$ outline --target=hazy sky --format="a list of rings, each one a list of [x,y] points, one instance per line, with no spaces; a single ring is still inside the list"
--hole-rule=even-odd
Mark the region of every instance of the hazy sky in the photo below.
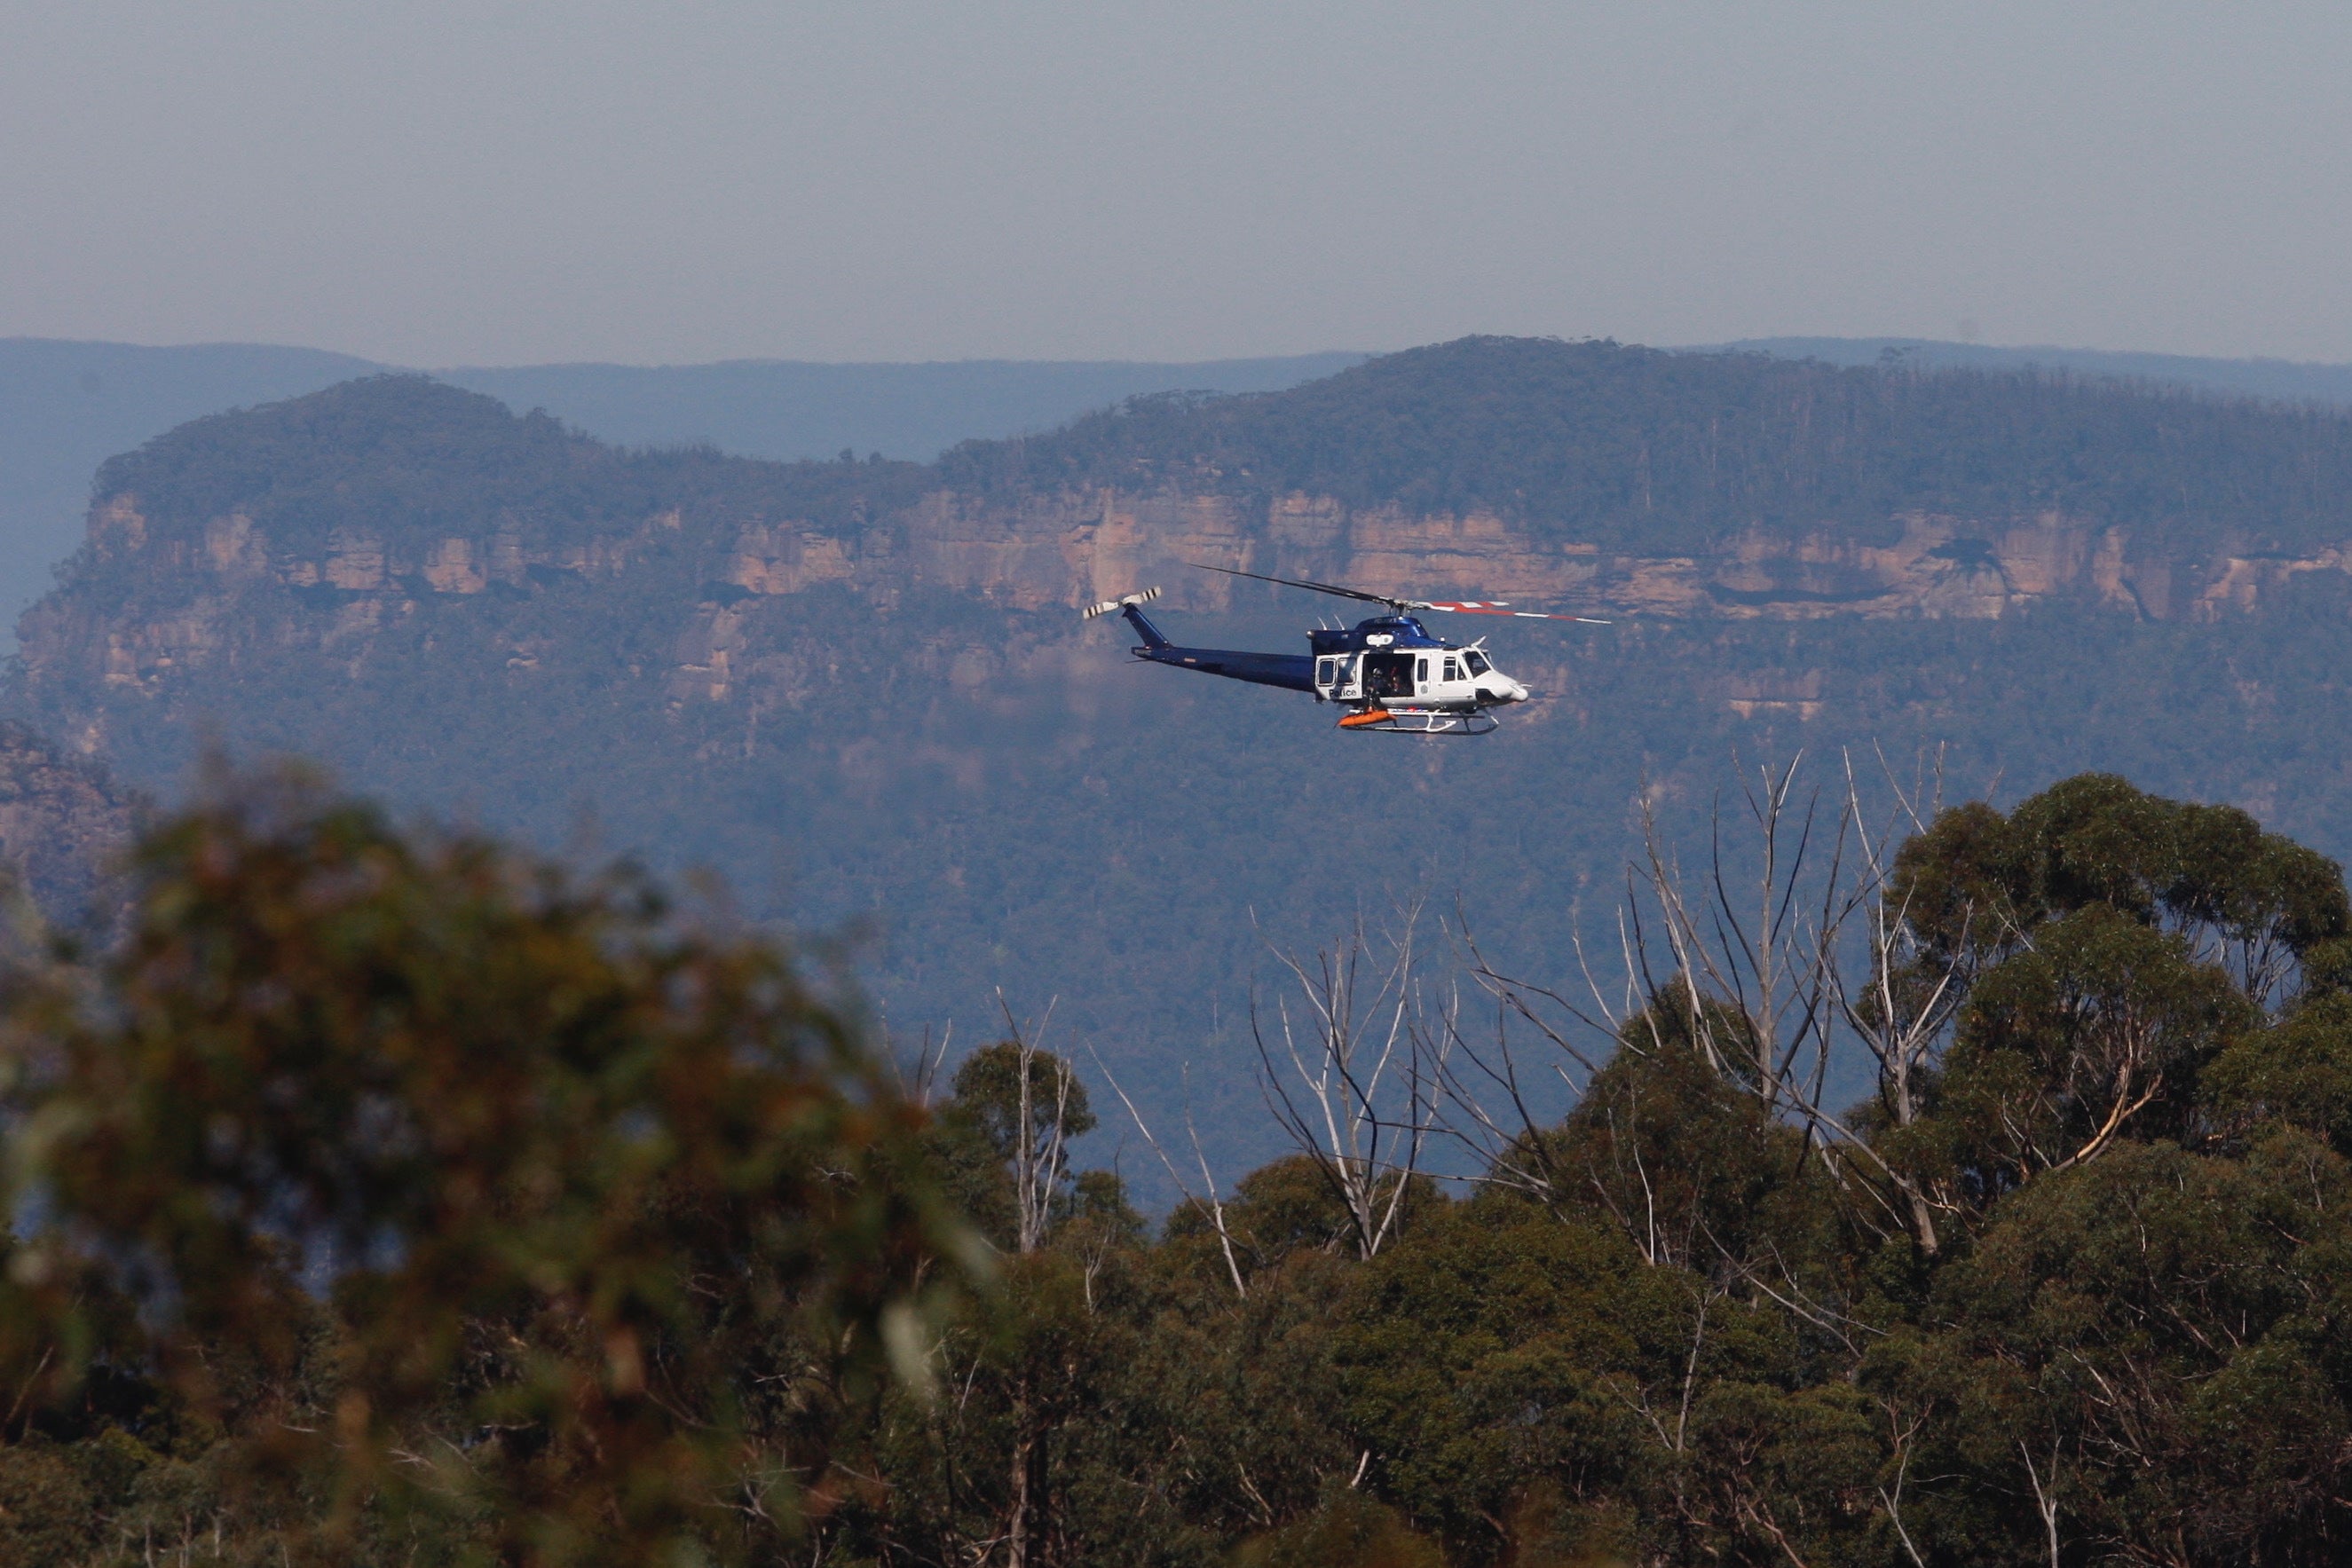
[[[2352,6],[2337,4],[982,4],[525,3],[0,0],[0,335],[297,342],[422,365],[594,359],[1192,358],[1407,345],[1479,330],[1685,342],[1779,334],[1915,335],[2200,353],[2352,359]]]

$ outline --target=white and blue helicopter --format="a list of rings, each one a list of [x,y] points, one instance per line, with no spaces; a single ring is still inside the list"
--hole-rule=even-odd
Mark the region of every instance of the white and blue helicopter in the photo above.
[[[1328,584],[1202,565],[1202,569],[1381,605],[1387,612],[1347,629],[1312,629],[1307,656],[1175,645],[1142,612],[1141,606],[1160,596],[1157,587],[1090,605],[1081,612],[1086,620],[1120,612],[1142,641],[1129,651],[1138,659],[1264,685],[1305,692],[1346,708],[1337,723],[1345,730],[1423,735],[1483,736],[1499,727],[1493,709],[1529,699],[1526,686],[1497,670],[1479,642],[1463,647],[1433,636],[1416,616],[1421,611],[1610,624],[1596,618],[1513,610],[1504,601],[1415,601]]]

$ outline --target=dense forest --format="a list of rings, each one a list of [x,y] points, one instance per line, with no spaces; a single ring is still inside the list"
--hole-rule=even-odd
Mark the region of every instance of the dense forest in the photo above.
[[[1999,519],[2052,510],[2095,522],[2128,522],[2188,549],[2304,548],[2342,539],[2352,471],[2352,419],[2338,408],[2303,408],[2059,374],[1838,367],[1747,354],[1688,354],[1601,342],[1475,339],[1391,354],[1290,391],[1231,396],[1171,394],[1140,398],[1027,441],[966,444],[942,459],[942,475],[961,486],[1185,482],[1243,494],[1310,493],[1426,512],[1487,510],[1532,522],[1551,536],[1661,554],[1700,549],[1746,528],[1880,531],[1911,510]]]
[[[1887,529],[1887,508],[1982,505],[1987,537],[2021,513],[2124,518],[2148,549],[2192,563],[2212,538],[2256,554],[2342,543],[2347,416],[2043,377],[1840,368],[1591,344],[1475,340],[1385,358],[1287,392],[1137,404],[1043,437],[962,449],[941,463],[754,463],[704,450],[627,452],[419,377],[384,377],[184,426],[103,468],[96,533],[24,623],[26,653],[6,683],[11,714],[162,799],[184,790],[206,747],[316,758],[370,796],[559,847],[634,852],[666,873],[720,867],[749,915],[848,941],[893,1036],[973,1040],[996,1024],[995,991],[1093,1040],[1157,1124],[1196,1112],[1205,1147],[1226,1166],[1277,1153],[1255,1088],[1247,1012],[1294,952],[1419,895],[1522,972],[1569,973],[1576,937],[1609,929],[1641,800],[1671,843],[1700,845],[1732,759],[1939,758],[1955,791],[2011,803],[2084,768],[2119,772],[2169,796],[2237,803],[2329,855],[2352,855],[2351,579],[2335,568],[2289,574],[2251,610],[2159,620],[2110,601],[2029,604],[1998,619],[1642,617],[1567,632],[1507,622],[1488,646],[1542,695],[1478,743],[1412,747],[1336,733],[1311,702],[1139,666],[1011,564],[999,591],[945,586],[908,564],[917,535],[1146,462],[1207,492],[1323,485],[1382,505],[1494,504],[1556,540],[1623,535],[1645,550],[1766,527]],[[1167,615],[1178,633],[1214,645],[1292,649],[1321,604],[1273,590]],[[838,572],[778,593],[736,581],[745,532],[762,529],[837,542]],[[1088,1145],[1157,1208],[1180,1197],[1115,1118]],[[433,551],[470,540],[479,592],[436,589]],[[142,534],[106,510],[129,497]]]
[[[1650,969],[1622,1012],[1590,1012],[1562,975],[1516,978],[1474,961],[1465,1007],[1374,935],[1292,975],[1299,1034],[1270,1040],[1261,1064],[1290,1153],[1147,1224],[1115,1171],[1079,1168],[1070,1146],[1119,1092],[1021,1021],[951,1069],[881,1053],[812,966],[714,907],[674,904],[637,873],[565,873],[468,831],[394,828],[381,812],[286,773],[226,777],[142,841],[122,940],[95,955],[19,939],[5,988],[12,1239],[0,1285],[0,1563],[42,1563],[1561,1564],[2325,1563],[2344,1558],[2351,1455],[2352,911],[2339,867],[2232,809],[2171,802],[2105,775],[2072,777],[2002,811],[1962,801],[1886,834],[1766,772],[1750,834],[1811,843],[1763,873],[1765,899],[1817,915],[1727,933],[1651,864]],[[1825,1098],[1808,1063],[1833,1035],[1876,1064],[1860,1104]],[[1565,1114],[1514,1111],[1513,1078],[1560,1063],[1582,1090]],[[1466,1180],[1433,1181],[1422,1151],[1444,1136],[1482,1150]]]

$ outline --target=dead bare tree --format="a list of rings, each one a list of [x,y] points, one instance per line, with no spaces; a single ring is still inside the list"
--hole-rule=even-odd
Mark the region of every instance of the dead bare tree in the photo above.
[[[1941,802],[1941,764],[1906,789],[1881,754],[1879,761],[1894,802],[1886,821],[1874,828],[1850,753],[1841,755],[1843,786],[1836,847],[1819,891],[1818,917],[1796,927],[1797,942],[1780,961],[1785,975],[1803,974],[1786,1007],[1798,1015],[1810,1043],[1811,1080],[1783,1075],[1781,1094],[1764,1093],[1768,1110],[1797,1120],[1823,1151],[1846,1186],[1865,1192],[1873,1207],[1931,1255],[1941,1248],[1936,1216],[1957,1206],[1903,1163],[1890,1159],[1826,1103],[1822,1092],[1836,1024],[1843,1024],[1875,1062],[1880,1112],[1888,1126],[1911,1126],[1924,1112],[1922,1090],[1974,977],[1965,932],[1973,912],[1960,911],[1963,939],[1934,962],[1910,908],[1911,891],[1895,877],[1895,851],[1903,835],[1925,831]],[[1768,771],[1764,789],[1748,791],[1764,839],[1765,887],[1772,885],[1774,819],[1785,810],[1794,763],[1776,784]],[[1712,966],[1711,974],[1756,972],[1775,944],[1766,942],[1755,959],[1735,944],[1732,961]],[[1769,1009],[1762,1018],[1747,1009],[1751,1030],[1769,1028]],[[1688,987],[1687,966],[1677,973]]]
[[[901,1093],[911,1103],[929,1110],[934,1105],[940,1076],[952,1044],[953,1026],[951,1021],[940,1030],[937,1044],[933,1044],[930,1027],[927,1024],[920,1040],[910,1060],[891,1045],[886,1026],[883,1036],[885,1059],[890,1066]]]
[[[2036,1516],[2042,1525],[2051,1568],[2061,1568],[2061,1540],[2059,1529],[2060,1504],[2057,1490],[2060,1479],[2060,1450],[2057,1441],[2053,1438],[2046,1482],[2042,1469],[2035,1466],[2031,1450],[2021,1438],[2016,1443],[2025,1467],[2033,1498]]]
[[[1887,1420],[1889,1443],[1895,1455],[1895,1468],[1891,1490],[1882,1483],[1877,1489],[1878,1500],[1906,1556],[1916,1568],[1927,1568],[1926,1561],[1911,1535],[1903,1514],[1903,1500],[1918,1435],[1927,1423],[1927,1411],[1906,1411],[1891,1399],[1882,1399],[1879,1405]]]
[[[1602,995],[1578,938],[1580,966],[1590,999],[1507,977],[1488,961],[1464,911],[1457,906],[1454,929],[1467,977],[1492,1002],[1491,1026],[1473,1040],[1463,1026],[1464,1009],[1458,991],[1449,993],[1444,1009],[1424,1024],[1437,1038],[1422,1051],[1438,1081],[1432,1118],[1433,1132],[1461,1147],[1480,1173],[1473,1180],[1517,1191],[1557,1211],[1574,1176],[1560,1167],[1545,1129],[1558,1107],[1578,1100],[1603,1061],[1621,1046],[1619,1019],[1638,1010],[1630,993],[1613,1004]],[[1535,1036],[1534,1059],[1520,1039]]]
[[[1867,896],[1855,924],[1864,948],[1858,978],[1842,966],[1831,970],[1839,1015],[1876,1062],[1879,1111],[1890,1126],[1912,1126],[1923,1113],[1922,1088],[1974,977],[1966,930],[1975,918],[1973,908],[1960,911],[1961,940],[1939,961],[1930,961],[1927,945],[1912,917],[1911,891],[1895,879],[1893,852],[1897,831],[1924,831],[1940,801],[1940,770],[1931,796],[1920,787],[1906,791],[1880,757],[1895,797],[1897,815],[1885,828],[1874,831],[1866,820],[1850,754],[1845,760],[1847,813]],[[1816,1104],[1810,1113],[1840,1138],[1842,1148],[1873,1168],[1872,1174],[1898,1195],[1906,1228],[1922,1250],[1932,1255],[1941,1249],[1936,1214],[1957,1207],[1914,1174],[1880,1158]]]
[[[1383,961],[1373,963],[1370,941],[1360,919],[1344,940],[1306,956],[1274,949],[1298,994],[1278,996],[1270,1026],[1254,994],[1250,1020],[1268,1106],[1297,1148],[1314,1164],[1343,1206],[1359,1255],[1369,1260],[1395,1234],[1433,1128],[1442,1065],[1424,1057],[1431,1036],[1419,1026],[1415,940],[1421,911],[1417,902],[1402,909]]]
[[[1184,1123],[1202,1181],[1205,1197],[1196,1195],[1126,1091],[1090,1044],[1088,1048],[1100,1072],[1120,1100],[1138,1130],[1162,1165],[1172,1183],[1186,1198],[1209,1215],[1237,1297],[1247,1299],[1247,1284],[1234,1248],[1218,1186],[1202,1148],[1188,1106]]]
[[[1677,1010],[1696,1046],[1720,1075],[1748,1087],[1770,1114],[1818,1106],[1831,1056],[1837,964],[1843,926],[1863,898],[1851,875],[1848,813],[1835,810],[1825,852],[1814,841],[1823,825],[1820,790],[1796,799],[1801,751],[1784,768],[1759,766],[1754,779],[1741,774],[1741,792],[1752,823],[1756,864],[1747,886],[1727,858],[1720,800],[1709,818],[1709,859],[1693,894],[1677,860],[1660,839],[1653,803],[1645,795],[1642,811],[1645,861],[1628,893],[1634,935],[1629,949],[1640,971],[1642,995],[1654,1000],[1674,990],[1684,1005]],[[1673,967],[1663,979],[1653,971],[1653,930]],[[1666,1019],[1652,1005],[1640,1017],[1654,1039]]]
[[[1066,1127],[1075,1075],[1067,1064],[1042,1050],[1040,1042],[1050,1023],[1054,1002],[1034,1029],[1024,1029],[1014,1018],[1001,991],[997,999],[1007,1028],[1006,1040],[1016,1051],[1018,1097],[1012,1153],[1015,1190],[1016,1250],[1024,1256],[1036,1251],[1050,1229],[1056,1200],[1068,1170]],[[1050,1097],[1054,1111],[1048,1123],[1039,1115],[1045,1097]]]
[[[1687,877],[1662,831],[1652,799],[1643,801],[1643,858],[1627,869],[1626,897],[1616,920],[1617,975],[1607,986],[1597,977],[1580,936],[1577,946],[1582,984],[1578,994],[1528,982],[1497,969],[1465,935],[1471,977],[1495,998],[1505,1022],[1494,1049],[1466,1048],[1449,1084],[1458,1090],[1478,1079],[1500,1095],[1517,1129],[1486,1108],[1487,1094],[1455,1095],[1461,1116],[1489,1143],[1537,1147],[1526,1113],[1521,1070],[1506,1039],[1509,1019],[1531,1026],[1558,1052],[1553,1070],[1574,1086],[1568,1062],[1589,1080],[1598,1062],[1618,1050],[1663,1051],[1677,1030],[1720,1076],[1755,1095],[1774,1115],[1793,1115],[1811,1129],[1810,1111],[1821,1103],[1838,1018],[1838,964],[1844,928],[1869,889],[1851,861],[1849,812],[1825,809],[1819,790],[1798,798],[1800,756],[1786,767],[1742,776],[1742,795],[1753,832],[1752,865],[1743,872],[1727,838],[1721,801],[1709,817],[1708,861],[1697,877]]]
[[[1923,1088],[1973,977],[1964,953],[1934,964],[1894,874],[1894,851],[1908,831],[1923,831],[1940,803],[1940,772],[1906,789],[1880,758],[1895,805],[1875,826],[1849,755],[1838,795],[1800,789],[1801,756],[1786,766],[1741,776],[1747,843],[1729,841],[1720,801],[1709,817],[1706,863],[1688,876],[1663,834],[1654,803],[1643,803],[1643,857],[1629,869],[1606,982],[1579,936],[1580,987],[1570,990],[1530,983],[1498,969],[1464,930],[1468,973],[1497,1006],[1493,1035],[1452,1042],[1441,1126],[1480,1155],[1488,1179],[1551,1201],[1563,1179],[1530,1103],[1529,1071],[1512,1030],[1532,1029],[1550,1060],[1533,1078],[1556,1080],[1574,1096],[1610,1053],[1688,1046],[1777,1118],[1798,1125],[1843,1183],[1861,1186],[1868,1208],[1933,1252],[1940,1245],[1935,1216],[1951,1202],[1875,1149],[1826,1103],[1833,1048],[1849,1032],[1875,1060],[1885,1122],[1907,1126],[1924,1112]]]
[[[1032,1027],[1016,1020],[1001,990],[996,995],[1007,1034],[996,1051],[1012,1047],[1013,1076],[1009,1149],[1014,1189],[1015,1251],[1024,1258],[1040,1251],[1049,1235],[1068,1169],[1068,1142],[1076,1080],[1074,1065],[1042,1049],[1055,1004]],[[976,1545],[975,1561],[988,1562],[1001,1544],[1007,1568],[1023,1568],[1055,1556],[1049,1489],[1050,1435],[1055,1416],[1050,1378],[1025,1363],[1016,1368],[1009,1392],[1013,1440],[1002,1529],[995,1540]]]

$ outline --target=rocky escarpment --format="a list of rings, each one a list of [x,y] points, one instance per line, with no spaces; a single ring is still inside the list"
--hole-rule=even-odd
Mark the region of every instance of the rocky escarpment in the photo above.
[[[37,691],[78,683],[149,697],[167,695],[174,680],[217,664],[287,653],[308,653],[347,664],[365,659],[381,634],[415,622],[435,604],[483,595],[510,602],[550,584],[610,583],[626,573],[635,557],[679,529],[677,509],[657,512],[626,533],[587,535],[550,546],[528,547],[517,528],[409,539],[368,528],[333,528],[314,542],[288,547],[243,510],[199,519],[163,511],[153,517],[142,496],[127,492],[102,497],[91,509],[88,541],[76,580],[29,610],[19,627],[25,682]],[[510,656],[526,666],[536,657],[520,643]],[[76,736],[81,749],[94,749],[95,737]]]
[[[1202,564],[1434,597],[1495,599],[1626,620],[1810,620],[1833,616],[1996,619],[2040,605],[2068,605],[2153,622],[2252,612],[2299,575],[2352,570],[2352,552],[2333,547],[2304,556],[2271,551],[2184,559],[2136,541],[2129,528],[2095,526],[2053,512],[2027,517],[1979,518],[1915,514],[1891,518],[1877,540],[1829,528],[1793,537],[1749,529],[1707,555],[1642,555],[1557,538],[1488,513],[1412,515],[1397,507],[1352,507],[1330,497],[1293,495],[1261,503],[1214,494],[1126,494],[1109,488],[1008,499],[935,490],[878,527],[843,536],[788,520],[744,524],[719,546],[724,561],[678,614],[667,690],[676,700],[725,701],[745,693],[747,674],[799,668],[762,645],[762,629],[791,622],[761,614],[759,606],[834,585],[886,606],[909,591],[943,591],[1019,612],[1061,612],[1147,586],[1161,586],[1170,610],[1216,613],[1262,589],[1197,569]],[[452,539],[436,549],[457,559],[483,547]],[[950,678],[973,685],[985,677],[956,664]]]
[[[890,686],[983,693],[1055,674],[1097,644],[1065,612],[1138,587],[1160,586],[1178,615],[1265,603],[1267,590],[1194,568],[1205,564],[1428,597],[1496,599],[1646,623],[1803,623],[1840,618],[1995,621],[2051,605],[2151,623],[2261,613],[2294,581],[2342,582],[2352,557],[2352,424],[2016,383],[1927,386],[1713,361],[1664,364],[1690,388],[1658,390],[1659,358],[1601,346],[1476,345],[1374,363],[1300,392],[1204,404],[1165,429],[1140,416],[924,465],[872,462],[778,466],[704,453],[624,454],[479,397],[413,378],[383,378],[184,427],[102,470],[85,550],[20,627],[19,704],[79,752],[106,752],[125,724],[192,724],[267,689],[269,713],[309,702],[331,715],[339,683],[428,683],[482,704],[593,700],[670,713],[730,708],[751,729],[854,690],[870,699]],[[1461,417],[1433,362],[1531,377],[1524,405],[1489,398]],[[1730,712],[1816,713],[1822,699],[1800,674],[1724,692]],[[1508,502],[1441,499],[1486,490]],[[1330,484],[1281,482],[1329,469]]]
[[[1498,599],[1626,620],[1809,620],[1834,616],[1995,619],[2053,603],[2160,622],[2255,612],[2284,585],[2305,574],[2343,575],[2352,554],[2340,548],[2176,558],[2122,526],[2095,526],[2051,512],[2027,517],[1891,517],[1874,538],[1827,528],[1794,536],[1751,528],[1708,553],[1645,556],[1554,536],[1489,513],[1422,515],[1298,494],[1259,502],[1215,494],[1129,494],[1110,487],[1003,498],[936,490],[841,521],[691,502],[560,531],[494,517],[472,532],[341,527],[286,541],[244,509],[197,517],[129,490],[100,498],[80,575],[27,614],[20,631],[26,685],[69,699],[59,720],[83,752],[101,749],[106,725],[98,693],[167,700],[194,673],[288,658],[309,660],[320,680],[358,672],[389,639],[431,638],[436,616],[475,603],[511,632],[478,638],[478,660],[520,676],[583,654],[553,622],[523,608],[563,590],[642,608],[630,678],[653,682],[668,702],[801,705],[828,676],[793,645],[809,628],[790,606],[824,589],[886,611],[911,594],[949,593],[1013,612],[1060,612],[1142,586],[1161,585],[1176,612],[1221,612],[1257,588],[1195,569],[1202,564],[1444,597]],[[948,658],[939,673],[952,685],[976,685],[989,677]]]
[[[2266,595],[2303,572],[2344,573],[2352,557],[2341,545],[2301,554],[2255,549],[2178,558],[2169,543],[2050,510],[2025,517],[1969,517],[1911,512],[1889,517],[1874,530],[1823,527],[1799,532],[1744,529],[1708,552],[1656,555],[1611,549],[1488,512],[1416,514],[1393,505],[1358,508],[1328,497],[1291,495],[1259,503],[1215,494],[1126,494],[1109,489],[1005,500],[930,494],[906,517],[907,557],[891,567],[1025,609],[1073,606],[1156,582],[1182,608],[1223,609],[1237,590],[1233,580],[1192,570],[1195,563],[1349,583],[1432,598],[1492,598],[1629,617],[1808,619],[1833,615],[1997,618],[2042,602],[2068,602],[2162,621],[2256,610]],[[739,581],[754,591],[793,591],[806,572],[746,558]],[[802,537],[795,562],[822,549],[827,574],[854,580],[858,565],[839,542]]]

